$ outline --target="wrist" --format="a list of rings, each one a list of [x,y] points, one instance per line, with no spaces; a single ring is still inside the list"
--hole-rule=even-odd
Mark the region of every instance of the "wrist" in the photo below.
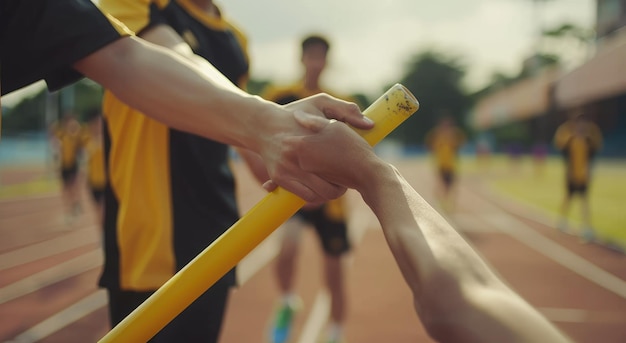
[[[372,207],[375,206],[379,199],[383,199],[385,192],[392,190],[399,184],[397,169],[392,165],[379,159],[376,163],[371,164],[371,168],[367,168],[367,172],[360,178],[357,189],[361,194],[365,202]]]
[[[240,145],[261,155],[265,147],[272,143],[276,139],[275,135],[283,131],[282,124],[287,116],[281,116],[280,106],[255,95],[251,95],[243,101],[243,111],[248,114],[242,124],[243,130],[241,137]]]

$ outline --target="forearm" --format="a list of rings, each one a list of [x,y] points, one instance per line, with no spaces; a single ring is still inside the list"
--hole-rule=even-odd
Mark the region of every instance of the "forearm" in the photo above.
[[[436,339],[442,342],[534,342],[538,341],[567,342],[566,338],[520,297],[508,288],[490,269],[472,248],[407,182],[393,167],[377,164],[375,175],[370,178],[373,182],[361,189],[364,199],[378,217],[391,250],[402,272],[414,295],[415,308],[428,331]]]
[[[393,166],[381,164],[377,168],[383,171],[376,173],[376,179],[362,195],[364,199],[378,217],[391,249],[400,265],[402,272],[417,296],[421,293],[422,286],[444,272],[463,282],[489,283],[495,279],[494,275],[470,246],[408,183]]]
[[[207,62],[191,61],[171,51],[149,43],[132,38],[118,40],[112,48],[101,52],[96,56],[90,56],[76,65],[77,69],[103,85],[126,103],[170,127],[200,135],[223,143],[252,148],[261,145],[256,140],[264,138],[258,135],[266,123],[276,123],[268,119],[269,115],[276,116],[276,105],[246,93],[235,86]]]

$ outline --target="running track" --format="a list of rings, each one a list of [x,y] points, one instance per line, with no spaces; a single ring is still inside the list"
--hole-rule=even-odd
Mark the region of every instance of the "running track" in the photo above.
[[[582,244],[577,238],[555,231],[542,218],[531,211],[485,190],[479,178],[461,178],[458,208],[447,217],[512,287],[577,342],[626,343],[626,271],[625,256],[595,245]],[[107,332],[106,296],[95,287],[102,259],[99,244],[99,233],[88,205],[89,198],[85,192],[86,213],[69,229],[63,220],[59,195],[52,194],[29,198],[0,201],[0,342],[95,342]],[[348,317],[345,330],[346,342],[430,342],[412,308],[412,298],[390,254],[376,220],[355,193],[350,192],[350,230],[355,247],[347,263]],[[273,234],[241,262],[239,270],[240,287],[232,293],[221,339],[223,343],[265,343],[270,318],[278,295],[273,277],[273,258],[276,252],[277,236]],[[321,255],[313,234],[306,230],[298,263],[297,289],[305,304],[295,323],[292,342],[320,342],[329,307],[328,298],[322,287]],[[396,164],[408,179],[427,199],[431,199],[432,177],[430,166],[421,162],[399,160]],[[241,207],[245,211],[263,196],[263,192],[252,182],[247,170],[237,167]],[[5,181],[24,173],[3,176]]]

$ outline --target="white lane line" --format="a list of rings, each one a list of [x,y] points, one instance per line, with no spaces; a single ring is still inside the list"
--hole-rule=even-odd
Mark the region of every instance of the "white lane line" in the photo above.
[[[526,224],[512,216],[500,210],[501,216],[492,215],[484,217],[484,220],[495,226],[524,244],[581,276],[598,285],[626,299],[626,282],[598,267],[592,263],[542,235],[534,230]],[[486,200],[480,199],[490,208],[488,212],[492,213],[496,212],[497,208]]]
[[[589,314],[588,311],[579,309],[553,308],[540,307],[536,309],[545,316],[549,320],[555,322],[580,323],[587,322],[589,318]]]
[[[330,314],[330,308],[331,304],[329,295],[324,291],[319,291],[316,297],[309,316],[304,326],[301,334],[297,343],[315,343],[323,329],[327,319]]]
[[[13,267],[31,262],[67,251],[96,242],[100,240],[94,224],[83,229],[77,230],[49,240],[34,244],[5,253],[0,254],[0,271]]]
[[[314,301],[312,309],[305,323],[301,334],[297,342],[300,343],[313,343],[317,342],[319,337],[322,333],[324,327],[330,316],[331,299],[325,288],[318,292]],[[348,229],[351,234],[350,236],[352,247],[352,251],[358,245],[369,230],[376,229],[380,227],[377,219],[368,207],[362,209],[353,211],[348,218]],[[349,254],[346,258],[345,265],[350,267],[354,262],[354,254]],[[366,206],[362,201],[358,206]],[[358,212],[360,216],[356,215]]]
[[[20,334],[11,341],[5,343],[31,343],[39,341],[47,337],[106,305],[108,301],[105,290],[98,290],[59,312]]]
[[[38,341],[77,321],[90,313],[106,305],[107,301],[105,291],[99,290],[93,294],[59,312],[21,334],[12,341],[5,343],[21,343]],[[0,304],[9,300],[34,291],[45,286],[72,276],[79,274],[78,269],[88,270],[101,265],[102,261],[101,251],[97,251],[97,262],[92,265],[88,263],[82,266],[75,262],[78,258],[64,263],[64,268],[74,269],[74,273],[58,271],[54,271],[48,275],[47,271],[31,276],[30,281],[24,283],[20,286],[13,286],[25,280],[0,289]],[[238,270],[238,277],[241,286],[262,268],[268,264],[278,253],[281,234],[274,232],[239,263]],[[330,313],[330,298],[325,292],[320,291],[317,296],[310,316],[305,325],[301,339],[306,339],[302,342],[309,342],[314,343]],[[371,218],[359,217],[358,226],[354,238],[356,242],[360,241],[367,229],[372,223]],[[80,259],[86,261],[96,257],[91,254],[87,256],[83,255]],[[66,276],[59,276],[57,281],[53,281],[51,277],[59,273],[64,273]],[[24,288],[20,292],[19,288]]]
[[[476,214],[464,213],[452,213],[452,214],[444,216],[452,225],[463,232],[473,232],[488,233],[499,232],[499,230],[495,228],[490,225],[486,225],[481,219],[477,218]],[[482,214],[481,216],[492,215],[490,214]]]
[[[0,304],[2,304],[38,290],[50,285],[85,272],[102,265],[102,253],[99,249],[87,253],[30,276],[8,285],[0,289]]]
[[[34,200],[38,200],[47,199],[60,196],[58,192],[53,191],[47,194],[30,196],[25,196],[13,198],[0,199],[0,205],[8,204],[12,204],[20,202],[30,202]]]
[[[4,343],[29,343],[41,340],[101,308],[107,304],[106,290],[97,290],[96,292],[71,305],[17,336],[14,340]],[[91,269],[100,266],[102,261],[101,252],[97,251],[67,262],[54,268],[69,270],[65,271],[51,271],[52,275],[63,273],[54,281],[48,273],[39,275],[28,281],[21,281],[4,288],[0,289],[0,304],[48,285]],[[239,274],[241,284],[243,284],[271,260],[277,253],[277,239],[270,236],[243,260],[243,275]],[[82,264],[78,261],[92,261]]]
[[[602,311],[562,308],[538,307],[537,310],[543,314],[548,319],[554,322],[581,323],[596,323],[613,324],[618,323],[622,326],[626,321],[626,314],[622,311]]]

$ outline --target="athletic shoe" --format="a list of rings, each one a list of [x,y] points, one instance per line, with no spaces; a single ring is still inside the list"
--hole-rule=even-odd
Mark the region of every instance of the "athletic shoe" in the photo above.
[[[283,343],[287,342],[289,337],[294,317],[296,313],[300,307],[299,303],[299,299],[283,303],[278,309],[276,313],[272,330],[271,335],[272,335],[271,340],[272,343]]]
[[[595,239],[595,233],[593,229],[591,228],[585,228],[582,233],[582,239],[586,242],[593,242]]]
[[[557,229],[562,232],[567,232],[568,230],[568,225],[567,220],[563,219],[562,219],[558,222],[557,227]]]
[[[76,217],[80,216],[82,213],[82,207],[80,203],[75,203],[72,207],[72,215]]]
[[[329,324],[328,331],[326,337],[326,341],[323,342],[325,343],[345,343],[345,342],[342,338],[342,326],[334,322],[330,323]]]

